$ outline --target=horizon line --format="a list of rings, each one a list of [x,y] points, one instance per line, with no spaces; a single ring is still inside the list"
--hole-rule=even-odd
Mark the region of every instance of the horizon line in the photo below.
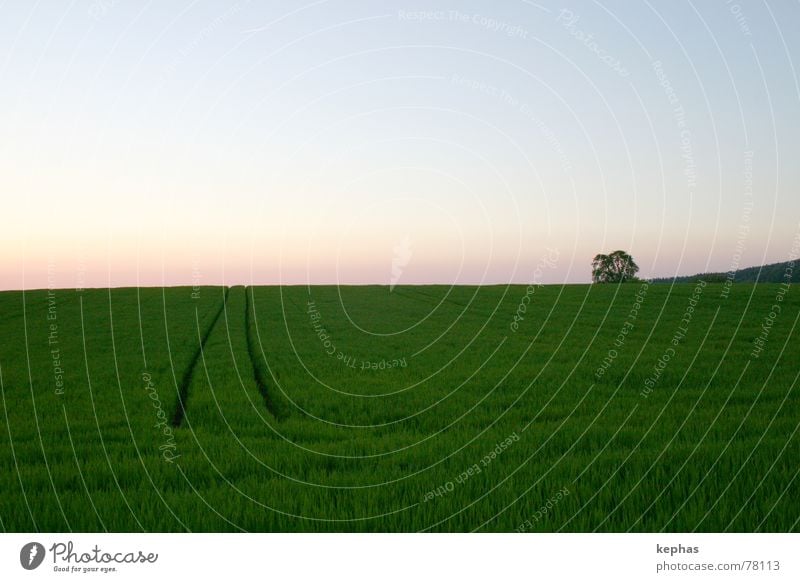
[[[341,284],[333,283],[317,283],[309,284],[288,283],[284,284],[207,284],[199,285],[185,284],[163,285],[129,285],[107,286],[67,287],[41,287],[18,289],[0,289],[0,293],[20,293],[46,291],[73,291],[77,293],[86,291],[139,289],[206,289],[211,288],[230,289],[236,287],[361,287],[393,287],[389,284],[367,283]],[[693,285],[695,281],[675,281],[673,279],[691,277],[695,275],[678,275],[671,277],[639,278],[623,282],[613,283],[576,282],[544,283],[531,282],[527,283],[452,283],[421,283],[396,285],[392,288],[427,287],[524,287],[531,285],[535,285],[539,287],[574,286],[610,286],[622,284],[646,283],[653,284],[668,284],[671,278],[673,284],[682,284]],[[758,281],[735,281],[731,284],[756,284]],[[714,281],[706,283],[709,285],[718,284],[722,285],[726,282]],[[766,281],[759,284],[769,284],[772,282]],[[703,273],[698,275],[719,273]]]
[[[396,284],[372,282],[362,283],[345,283],[331,282],[309,283],[272,283],[254,284],[238,283],[230,284],[222,283],[197,285],[193,282],[162,285],[155,284],[139,285],[125,284],[121,285],[91,286],[80,287],[74,286],[62,286],[0,289],[0,293],[11,292],[26,292],[56,290],[76,291],[106,289],[129,289],[217,287],[229,288],[238,286],[249,287],[320,287],[324,286],[347,287],[365,287],[369,286],[386,287],[410,287],[433,286],[466,287],[517,286],[525,286],[533,284],[541,286],[570,285],[595,285],[592,281],[584,282],[563,282],[545,283],[533,281],[516,283],[503,281],[488,283],[484,282],[472,283],[431,282],[421,283]],[[644,281],[668,281],[672,279],[696,277],[700,276],[729,274],[754,269],[762,269],[776,265],[799,261],[800,257],[792,259],[740,268],[726,271],[712,271],[682,275],[678,274],[645,278],[639,278],[629,282]]]

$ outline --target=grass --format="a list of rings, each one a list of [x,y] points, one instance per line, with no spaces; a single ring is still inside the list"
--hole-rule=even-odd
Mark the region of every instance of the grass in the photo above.
[[[69,290],[0,293],[0,405],[0,529],[9,531],[797,531],[800,508],[797,383],[800,370],[800,297],[777,284],[736,284],[726,298],[722,284],[707,284],[697,295],[695,284],[641,286],[635,283],[620,286],[468,287],[266,287]]]

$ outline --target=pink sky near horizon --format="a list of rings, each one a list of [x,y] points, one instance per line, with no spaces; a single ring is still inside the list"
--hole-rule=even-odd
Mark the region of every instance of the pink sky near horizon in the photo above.
[[[6,5],[0,25],[0,197],[0,289],[191,285],[199,274],[202,284],[465,284],[590,282],[590,261],[596,253],[624,249],[633,255],[645,277],[727,270],[789,260],[800,232],[800,167],[793,162],[800,150],[800,85],[794,73],[800,42],[778,25],[800,19],[799,6],[774,6],[775,14],[752,7],[747,15],[752,37],[744,37],[727,9],[709,6],[621,6],[616,19],[592,2],[578,2],[570,9],[605,53],[624,63],[625,76],[602,60],[565,25],[556,8],[521,3],[441,2],[443,9],[488,16],[526,34],[504,35],[470,20],[409,19],[397,4],[342,2],[298,7],[283,0],[264,6],[110,4],[100,16],[74,6]],[[556,248],[560,259],[537,274],[538,264]]]

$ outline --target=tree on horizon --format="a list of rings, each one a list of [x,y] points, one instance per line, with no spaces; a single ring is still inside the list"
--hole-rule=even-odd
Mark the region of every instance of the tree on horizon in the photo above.
[[[609,254],[597,254],[592,261],[592,279],[593,283],[621,283],[627,281],[636,280],[636,273],[640,270],[633,259],[627,252],[620,250],[616,250]]]

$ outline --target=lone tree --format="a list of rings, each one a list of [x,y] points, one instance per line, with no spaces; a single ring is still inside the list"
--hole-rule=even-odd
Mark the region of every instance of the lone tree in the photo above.
[[[592,261],[592,279],[594,283],[619,283],[636,279],[636,274],[640,269],[629,254],[622,250],[618,250],[608,254],[597,254]]]

